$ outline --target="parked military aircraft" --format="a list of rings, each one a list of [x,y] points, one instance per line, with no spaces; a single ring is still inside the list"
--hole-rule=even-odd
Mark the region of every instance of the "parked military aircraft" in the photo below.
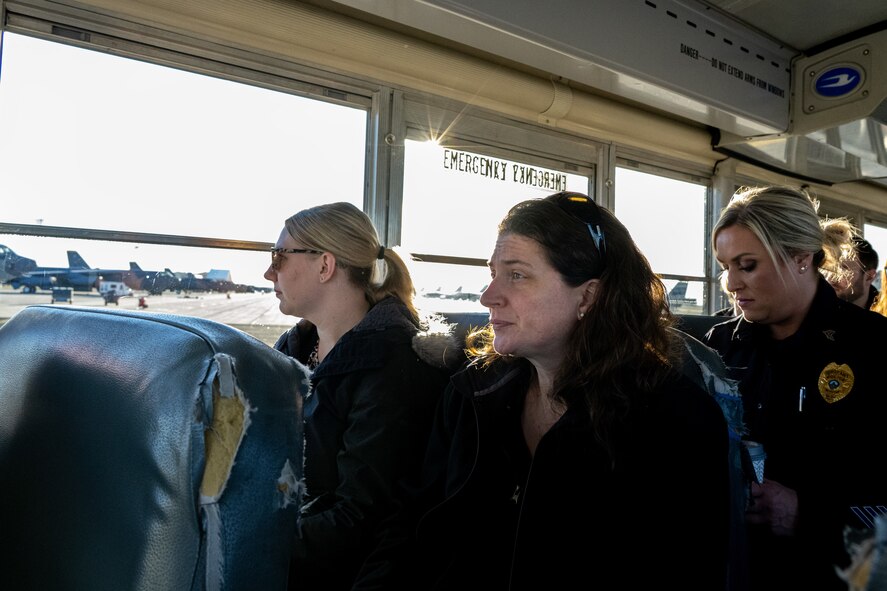
[[[463,291],[463,287],[460,285],[454,290],[449,292],[443,291],[441,287],[434,291],[426,292],[422,295],[427,298],[434,298],[460,300],[477,301],[488,286],[486,284],[476,292],[468,291]]]
[[[34,260],[19,256],[7,247],[0,245],[4,252],[4,265],[3,282],[9,284],[15,289],[22,288],[23,292],[32,293],[39,289],[49,290],[55,287],[68,287],[78,291],[89,291],[97,285],[98,278],[75,251],[68,251],[69,267],[39,267]]]
[[[692,306],[697,304],[697,298],[690,298],[686,297],[686,294],[689,283],[686,281],[678,281],[668,294],[669,303],[674,307],[687,306]]]
[[[8,283],[15,289],[21,288],[24,293],[32,293],[39,289],[48,290],[57,287],[64,287],[79,291],[90,291],[97,289],[100,281],[123,282],[133,289],[146,289],[141,285],[145,278],[159,273],[142,271],[135,262],[130,264],[130,269],[115,269],[91,268],[76,251],[67,250],[68,267],[41,267],[32,259],[18,255],[8,247],[0,245],[0,257],[2,257],[0,279],[4,283]],[[171,289],[175,289],[175,284],[160,281]],[[133,264],[138,270],[134,271]],[[140,274],[140,280],[136,281]]]
[[[174,291],[180,289],[180,282],[177,276],[168,268],[161,271],[152,271],[144,270],[135,262],[129,262],[130,268],[123,278],[124,283],[133,290],[144,290],[153,295],[157,295],[161,294],[165,291]]]
[[[4,245],[0,245],[0,282],[9,284],[15,289],[21,288],[24,293],[34,293],[39,289],[48,290],[58,287],[70,288],[76,291],[87,291],[98,290],[100,282],[122,282],[132,290],[143,290],[156,296],[166,291],[184,291],[249,292],[270,290],[232,282],[229,271],[214,269],[199,276],[192,273],[175,273],[168,268],[161,271],[144,270],[135,262],[130,262],[128,269],[91,268],[77,251],[67,250],[68,267],[40,267],[34,260],[19,255]]]
[[[183,291],[209,292],[210,291],[224,292],[229,291],[236,291],[236,285],[231,281],[224,279],[217,279],[210,277],[208,273],[202,273],[202,277],[198,276],[193,273],[178,273],[180,284],[180,289]]]
[[[18,255],[11,249],[4,245],[0,245],[0,282],[4,283],[14,278],[32,271],[37,268],[36,262],[32,259]]]

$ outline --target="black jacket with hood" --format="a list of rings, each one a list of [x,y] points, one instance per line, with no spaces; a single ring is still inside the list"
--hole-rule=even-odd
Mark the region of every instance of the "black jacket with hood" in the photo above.
[[[677,372],[662,386],[639,400],[618,432],[618,449],[614,463],[592,433],[589,413],[582,404],[573,405],[542,438],[531,461],[521,433],[520,420],[523,396],[530,378],[530,365],[524,360],[499,360],[487,369],[473,363],[454,375],[439,408],[423,467],[422,481],[405,494],[405,509],[389,523],[384,539],[362,571],[357,589],[486,589],[650,589],[666,587],[710,591],[726,587],[729,522],[728,435],[724,416],[713,398]]]
[[[306,491],[290,571],[289,588],[307,591],[348,589],[371,546],[378,520],[391,510],[391,492],[397,481],[418,468],[427,441],[436,404],[452,371],[464,357],[446,325],[438,332],[421,331],[412,321],[404,304],[390,296],[374,305],[361,322],[342,337],[311,375],[311,390],[304,403],[305,435],[305,475]],[[274,348],[305,363],[317,340],[316,329],[304,319],[280,337]]]

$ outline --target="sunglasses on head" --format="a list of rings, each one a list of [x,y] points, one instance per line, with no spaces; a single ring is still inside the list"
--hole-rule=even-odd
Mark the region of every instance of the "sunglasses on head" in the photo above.
[[[285,258],[283,255],[284,253],[289,254],[307,253],[308,254],[322,254],[322,251],[314,250],[312,249],[270,248],[271,258],[271,269],[275,271],[279,271]]]
[[[564,212],[584,223],[587,228],[602,260],[606,250],[606,241],[601,225],[601,216],[600,209],[592,199],[580,193],[564,191],[550,196]]]

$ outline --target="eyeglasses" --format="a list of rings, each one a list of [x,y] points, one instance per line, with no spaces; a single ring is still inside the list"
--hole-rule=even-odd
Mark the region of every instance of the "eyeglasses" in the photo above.
[[[291,254],[305,253],[310,254],[322,254],[322,251],[310,249],[298,249],[276,248],[270,249],[271,257],[271,269],[276,272],[280,270],[282,263],[285,258],[283,255],[284,253]]]
[[[586,224],[592,239],[602,259],[604,258],[606,247],[605,237],[601,225],[601,216],[600,209],[594,201],[584,194],[564,191],[551,196],[562,210],[577,219]]]

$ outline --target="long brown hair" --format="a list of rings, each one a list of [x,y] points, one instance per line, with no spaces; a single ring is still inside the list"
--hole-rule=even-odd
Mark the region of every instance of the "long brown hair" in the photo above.
[[[676,367],[680,367],[682,353],[678,337],[670,328],[675,323],[668,307],[667,290],[633,240],[625,227],[606,209],[597,207],[604,248],[597,247],[586,223],[576,218],[560,206],[560,193],[545,198],[524,201],[512,207],[498,227],[499,234],[514,234],[534,240],[541,245],[549,262],[561,275],[568,285],[577,286],[592,278],[600,279],[594,303],[576,326],[555,380],[553,396],[567,404],[584,403],[591,415],[596,437],[612,453],[614,428],[632,405],[635,392],[650,392]],[[469,352],[480,363],[488,364],[500,357],[493,348],[493,328],[488,326],[468,336]]]

